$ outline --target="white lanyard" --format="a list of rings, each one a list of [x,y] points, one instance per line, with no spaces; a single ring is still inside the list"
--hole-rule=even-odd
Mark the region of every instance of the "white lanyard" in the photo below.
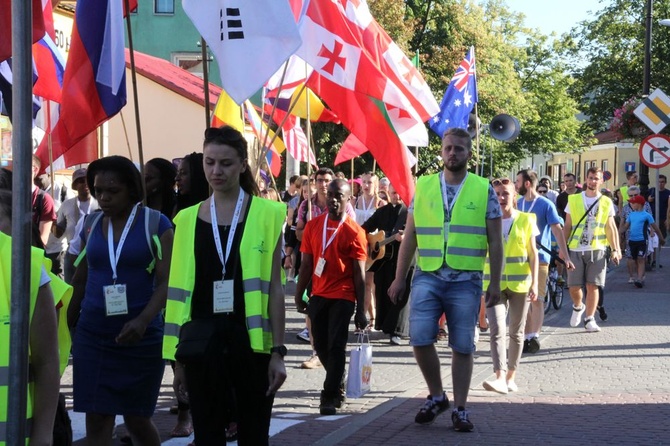
[[[527,212],[525,209],[526,201],[524,197],[522,197],[522,212],[526,212],[530,213],[534,207],[535,204],[538,198],[537,196],[532,202]]]
[[[326,241],[326,233],[329,219],[327,215],[325,219],[324,218],[323,233],[322,241],[323,249],[321,255],[322,259],[323,258],[326,248],[331,244],[340,228],[344,222],[346,218],[346,212],[345,212],[337,227],[333,233],[328,241]]]
[[[117,278],[117,267],[124,243],[130,230],[140,203],[136,203],[133,208],[130,215],[127,220],[120,238],[116,251],[114,249],[114,233],[111,218],[108,221],[108,247],[110,263],[112,270],[112,277],[115,285]]]
[[[441,189],[444,203],[446,207],[447,213],[447,220],[450,221],[451,217],[452,210],[457,199],[460,193],[462,187],[469,173],[467,171],[465,176],[459,185],[454,195],[453,201],[450,205],[447,194],[446,181],[444,177],[444,172],[440,172],[441,185]]]
[[[240,190],[236,206],[234,212],[228,237],[226,247],[225,258],[223,252],[218,225],[214,195],[210,196],[210,210],[213,233],[216,249],[222,265],[222,278],[225,278],[226,268],[226,263],[229,257],[233,242],[234,237],[241,212],[244,199],[244,191],[241,187]]]

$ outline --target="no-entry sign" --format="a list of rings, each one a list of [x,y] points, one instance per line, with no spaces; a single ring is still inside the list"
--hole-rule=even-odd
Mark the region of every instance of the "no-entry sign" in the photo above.
[[[641,160],[650,168],[660,168],[670,164],[670,137],[665,135],[655,134],[647,137],[642,141],[639,147],[639,155]]]

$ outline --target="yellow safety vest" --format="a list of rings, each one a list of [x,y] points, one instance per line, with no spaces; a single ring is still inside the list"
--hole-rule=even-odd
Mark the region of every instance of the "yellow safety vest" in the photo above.
[[[486,212],[488,203],[489,183],[485,178],[469,173],[452,208],[451,220],[448,226],[448,235],[445,248],[445,239],[444,235],[445,225],[444,219],[445,215],[439,173],[419,178],[414,199],[414,217],[418,248],[418,267],[424,271],[435,271],[442,267],[444,261],[451,268],[459,270],[483,271],[488,244],[486,229]]]
[[[527,244],[529,240],[534,244],[533,230],[536,225],[536,215],[532,213],[519,212],[515,217],[510,229],[507,239],[504,243],[504,252],[505,260],[500,287],[501,290],[509,289],[511,291],[517,293],[524,293],[529,291],[532,281],[532,277],[528,253]],[[483,285],[484,291],[488,288],[490,277],[490,260],[487,254],[484,272]]]
[[[285,204],[253,196],[246,220],[240,246],[240,260],[242,268],[246,323],[252,350],[256,352],[268,354],[273,345],[271,325],[269,318],[268,304],[274,249],[282,231],[286,213]],[[195,228],[200,204],[181,210],[174,220],[176,228],[174,237],[165,320],[163,351],[163,358],[173,360],[179,338],[179,332],[182,325],[191,319],[191,302],[195,279],[195,265],[194,250]]]
[[[623,186],[619,189],[621,194],[623,203],[620,204],[620,206],[622,206],[626,204],[629,198],[628,194],[627,192],[629,187],[627,186]]]
[[[581,220],[586,211],[582,193],[577,193],[568,196],[568,204],[573,227],[572,231],[572,235],[568,241],[568,248],[574,249],[578,247],[585,227],[585,221],[587,217]],[[601,196],[597,206],[598,208],[593,236],[591,242],[591,248],[594,250],[601,250],[606,248],[607,244],[606,233],[605,229],[612,204],[612,201],[607,196]],[[577,227],[573,226],[580,222]]]
[[[9,365],[10,331],[11,295],[11,238],[0,231],[0,445],[6,445],[8,397]],[[30,307],[29,318],[32,320],[39,288],[44,255],[42,250],[32,248],[31,253],[30,288]],[[27,432],[29,435],[32,418],[33,395],[32,385],[28,385],[28,396],[26,417],[28,426]]]

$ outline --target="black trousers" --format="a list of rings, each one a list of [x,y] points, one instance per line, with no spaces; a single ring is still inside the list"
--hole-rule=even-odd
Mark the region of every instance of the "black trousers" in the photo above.
[[[231,418],[231,412],[238,423],[238,445],[267,445],[269,440],[269,430],[274,396],[265,396],[269,384],[267,371],[271,355],[255,353],[250,349],[248,336],[244,327],[237,326],[217,333],[210,343],[206,360],[185,365],[186,381],[196,442],[197,446],[218,446],[226,444],[225,431]]]
[[[311,296],[308,308],[308,314],[311,321],[312,335],[316,352],[326,371],[326,376],[323,386],[325,396],[330,397],[339,396],[344,377],[346,362],[346,349],[349,331],[349,325],[355,309],[355,303],[344,299],[326,298],[319,296]]]

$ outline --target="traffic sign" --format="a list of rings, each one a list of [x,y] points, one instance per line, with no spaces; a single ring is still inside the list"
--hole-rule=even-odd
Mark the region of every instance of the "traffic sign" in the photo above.
[[[639,155],[644,164],[651,168],[660,168],[670,164],[670,137],[665,135],[655,134],[647,137],[642,141],[639,147]]]
[[[654,133],[658,133],[670,123],[670,98],[659,88],[658,88],[642,101],[642,103],[634,110],[634,114]]]
[[[603,180],[605,181],[609,181],[612,177],[612,175],[610,171],[607,170],[603,172]]]

